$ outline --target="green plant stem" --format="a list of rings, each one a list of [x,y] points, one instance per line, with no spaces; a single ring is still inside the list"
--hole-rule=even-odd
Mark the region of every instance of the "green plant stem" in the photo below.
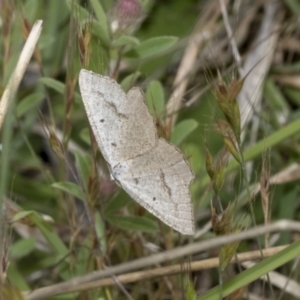
[[[225,282],[222,286],[222,295],[224,298],[236,290],[243,287],[271,271],[279,267],[298,256],[300,252],[300,241],[297,241],[290,246],[279,252],[273,256],[265,259],[251,268],[239,274],[232,279]],[[221,287],[217,286],[205,294],[197,298],[197,300],[219,300],[220,294],[220,288]]]
[[[5,118],[3,130],[2,147],[0,163],[1,168],[0,173],[0,263],[4,255],[4,251],[5,241],[4,242],[5,234],[4,230],[5,226],[5,220],[3,211],[4,203],[4,199],[6,194],[7,186],[9,175],[8,176],[10,159],[11,147],[12,125],[13,120],[11,112],[12,110],[12,104],[8,108],[6,117]]]

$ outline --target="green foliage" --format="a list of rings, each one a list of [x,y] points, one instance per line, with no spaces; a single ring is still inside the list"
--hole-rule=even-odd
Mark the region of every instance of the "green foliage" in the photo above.
[[[29,95],[22,99],[20,103],[18,105],[16,109],[16,114],[18,118],[20,118],[31,110],[34,109],[40,105],[44,97],[43,93],[39,92],[37,92]]]
[[[227,296],[237,289],[247,285],[255,280],[268,273],[294,258],[299,252],[300,248],[300,242],[297,241],[282,251],[276,254],[272,257],[267,258],[260,262],[256,264],[251,268],[241,273],[234,278],[224,284],[222,288],[222,295]],[[201,296],[196,299],[198,300],[215,300],[219,299],[220,295],[220,286],[212,289],[208,292]]]
[[[130,74],[123,79],[121,83],[121,85],[124,91],[127,92],[132,88],[137,80],[141,75],[141,73],[140,72],[136,72],[132,74]]]
[[[186,139],[188,135],[194,131],[198,126],[198,124],[195,120],[191,119],[189,120],[185,120],[176,125],[173,132],[172,133],[171,142],[178,146],[180,146],[182,142]]]
[[[26,256],[30,254],[35,249],[36,245],[35,239],[32,237],[33,238],[23,239],[22,239],[13,244],[10,249],[10,258],[13,259],[18,259]]]
[[[8,277],[0,276],[0,299],[4,293],[4,299],[32,299],[30,294],[21,293],[60,283],[66,283],[73,278],[118,266],[150,255],[154,252],[175,249],[194,242],[194,237],[181,237],[148,213],[128,196],[110,177],[109,171],[88,128],[88,122],[77,84],[79,68],[84,67],[115,79],[126,92],[135,85],[144,91],[146,102],[159,127],[166,131],[171,143],[182,150],[196,175],[191,190],[195,212],[195,228],[200,231],[210,220],[210,207],[212,200],[219,200],[224,209],[230,202],[234,208],[234,223],[228,222],[228,234],[247,217],[247,226],[266,223],[260,196],[254,193],[260,180],[261,164],[270,160],[269,179],[292,165],[297,166],[300,152],[299,142],[300,138],[300,89],[298,81],[299,65],[298,50],[290,45],[298,39],[295,20],[299,14],[299,3],[295,0],[285,0],[281,10],[286,12],[284,22],[290,30],[282,32],[278,39],[276,62],[262,84],[263,101],[261,109],[255,107],[255,114],[260,120],[254,141],[250,127],[240,128],[240,119],[244,118],[244,111],[238,112],[237,102],[226,102],[238,89],[226,82],[226,94],[222,88],[218,90],[222,111],[217,106],[212,91],[217,85],[214,76],[225,69],[225,78],[233,76],[230,67],[234,61],[230,42],[226,43],[224,24],[216,6],[209,11],[210,1],[141,1],[142,6],[130,15],[121,10],[118,29],[112,27],[113,0],[59,1],[24,0],[8,5],[11,1],[1,1],[0,19],[2,25],[0,39],[1,90],[2,94],[19,58],[26,37],[36,19],[43,19],[43,30],[36,50],[17,94],[12,95],[12,104],[5,114],[6,120],[1,128],[0,175],[0,212],[1,220],[0,249],[4,254],[0,268]],[[206,299],[220,299],[220,288],[224,297],[237,289],[248,285],[262,276],[286,263],[279,271],[289,277],[291,265],[286,264],[299,255],[299,242],[295,243],[272,257],[265,259],[216,288],[220,281],[212,269],[206,270],[207,283],[196,281],[200,273],[180,270],[185,276],[173,275],[151,276],[151,271],[159,266],[155,264],[146,272],[149,279],[128,274],[124,282],[114,276],[114,283],[99,283],[98,288],[85,290],[78,282],[69,293],[57,296],[52,294],[44,299],[127,299],[124,290],[134,299],[165,299],[169,298]],[[299,220],[299,166],[295,172],[288,173],[276,187],[276,193],[269,187],[269,207],[271,220],[283,219]],[[238,47],[243,46],[242,53],[252,54],[253,25],[258,29],[264,16],[263,12],[258,16],[250,10],[262,11],[259,3],[253,2],[246,10],[248,19],[228,4],[228,12],[234,20],[251,20],[251,26],[243,24],[243,37],[233,34]],[[216,197],[212,190],[211,178],[207,175],[204,144],[210,151],[209,163],[220,176]],[[289,231],[280,234],[277,245],[290,244],[296,236]],[[64,155],[56,156],[51,147],[50,128]],[[174,91],[180,94],[180,107],[171,112],[169,106]],[[241,242],[242,251],[251,251],[262,239]],[[228,159],[223,140],[239,160]],[[253,172],[248,179],[245,174],[246,162],[252,162]],[[237,140],[232,139],[229,128],[223,126],[224,117],[222,110]],[[274,292],[269,284],[264,286],[266,293]],[[293,276],[299,282],[300,273],[296,270]],[[205,290],[203,296],[197,295],[197,290]],[[247,83],[239,80],[239,88]],[[268,241],[270,236],[264,235],[264,241]],[[165,121],[173,117],[174,123]],[[182,284],[182,276],[188,284]],[[201,239],[214,234],[210,232]],[[191,42],[190,36],[197,33]],[[203,43],[197,44],[198,37]],[[194,59],[192,66],[187,63]],[[258,200],[249,208],[254,199]],[[193,58],[193,51],[198,54]]]
[[[79,186],[71,182],[58,182],[51,185],[53,186],[53,187],[64,191],[77,198],[83,200],[85,200],[85,195],[82,191]]]
[[[61,94],[63,94],[65,89],[65,84],[64,84],[57,80],[50,78],[40,78],[39,81],[48,87],[49,87]]]
[[[178,38],[169,36],[164,36],[166,37],[160,37],[152,38],[140,43],[140,44],[134,47],[130,52],[124,54],[128,56],[141,59],[144,59],[159,55],[167,51],[172,47],[173,47],[178,40]]]
[[[124,216],[121,218],[118,216],[113,216],[107,215],[107,216],[106,220],[118,228],[128,231],[136,231],[152,233],[157,232],[158,228],[157,227],[157,223],[151,219],[144,216],[145,217],[131,216]]]
[[[146,102],[148,106],[150,111],[154,117],[156,116],[160,116],[163,112],[165,105],[165,99],[164,94],[163,87],[159,81],[151,81],[148,86],[147,88],[146,95]]]

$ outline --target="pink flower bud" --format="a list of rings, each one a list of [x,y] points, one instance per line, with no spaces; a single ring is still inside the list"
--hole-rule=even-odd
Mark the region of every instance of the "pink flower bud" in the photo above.
[[[118,31],[122,31],[133,30],[137,28],[141,22],[144,16],[140,2],[137,0],[117,0],[113,6],[111,12],[111,27],[114,32]]]

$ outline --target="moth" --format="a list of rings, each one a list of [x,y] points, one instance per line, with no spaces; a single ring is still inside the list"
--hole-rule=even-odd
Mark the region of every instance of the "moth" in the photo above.
[[[181,233],[190,235],[194,234],[194,219],[189,187],[194,177],[188,162],[180,150],[162,138],[158,137],[154,119],[150,113],[144,100],[144,96],[139,88],[131,88],[126,95],[118,83],[110,78],[82,69],[79,75],[79,84],[82,98],[89,122],[100,150],[107,163],[112,176],[117,183],[138,203],[166,224]]]

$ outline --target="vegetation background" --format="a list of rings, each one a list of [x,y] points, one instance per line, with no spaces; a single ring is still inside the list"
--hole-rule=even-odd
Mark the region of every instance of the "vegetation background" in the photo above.
[[[0,5],[1,27],[1,93],[6,89],[26,39],[35,21],[42,20],[42,32],[36,49],[16,94],[12,95],[1,131],[0,174],[1,256],[0,299],[220,299],[220,289],[211,289],[222,282],[222,293],[230,299],[276,299],[300,299],[298,258],[299,252],[299,224],[293,220],[299,220],[299,112],[300,86],[299,75],[300,61],[299,20],[300,6],[297,0],[268,1],[134,0],[71,1],[1,0]],[[143,209],[115,185],[91,135],[77,84],[78,74],[82,67],[111,76],[127,90],[132,86],[142,87],[150,110],[157,121],[159,133],[184,151],[196,176],[191,190],[195,213],[195,236],[182,236],[163,224]],[[103,270],[115,265],[116,271],[92,285],[84,275]],[[236,252],[248,252],[248,263],[228,264]],[[223,238],[240,231],[236,240],[228,240],[229,246],[224,246]],[[262,256],[263,248],[270,248],[263,256],[275,255],[258,263],[252,261]],[[141,273],[131,272],[152,265]],[[178,268],[173,276],[171,264]],[[216,258],[210,265],[206,258]],[[289,245],[283,250],[275,246]],[[258,279],[268,272],[270,277]],[[68,280],[78,277],[76,284]],[[191,262],[203,260],[198,266]],[[236,98],[241,110],[236,109]],[[250,251],[259,249],[258,255]],[[213,241],[223,241],[219,246]]]

